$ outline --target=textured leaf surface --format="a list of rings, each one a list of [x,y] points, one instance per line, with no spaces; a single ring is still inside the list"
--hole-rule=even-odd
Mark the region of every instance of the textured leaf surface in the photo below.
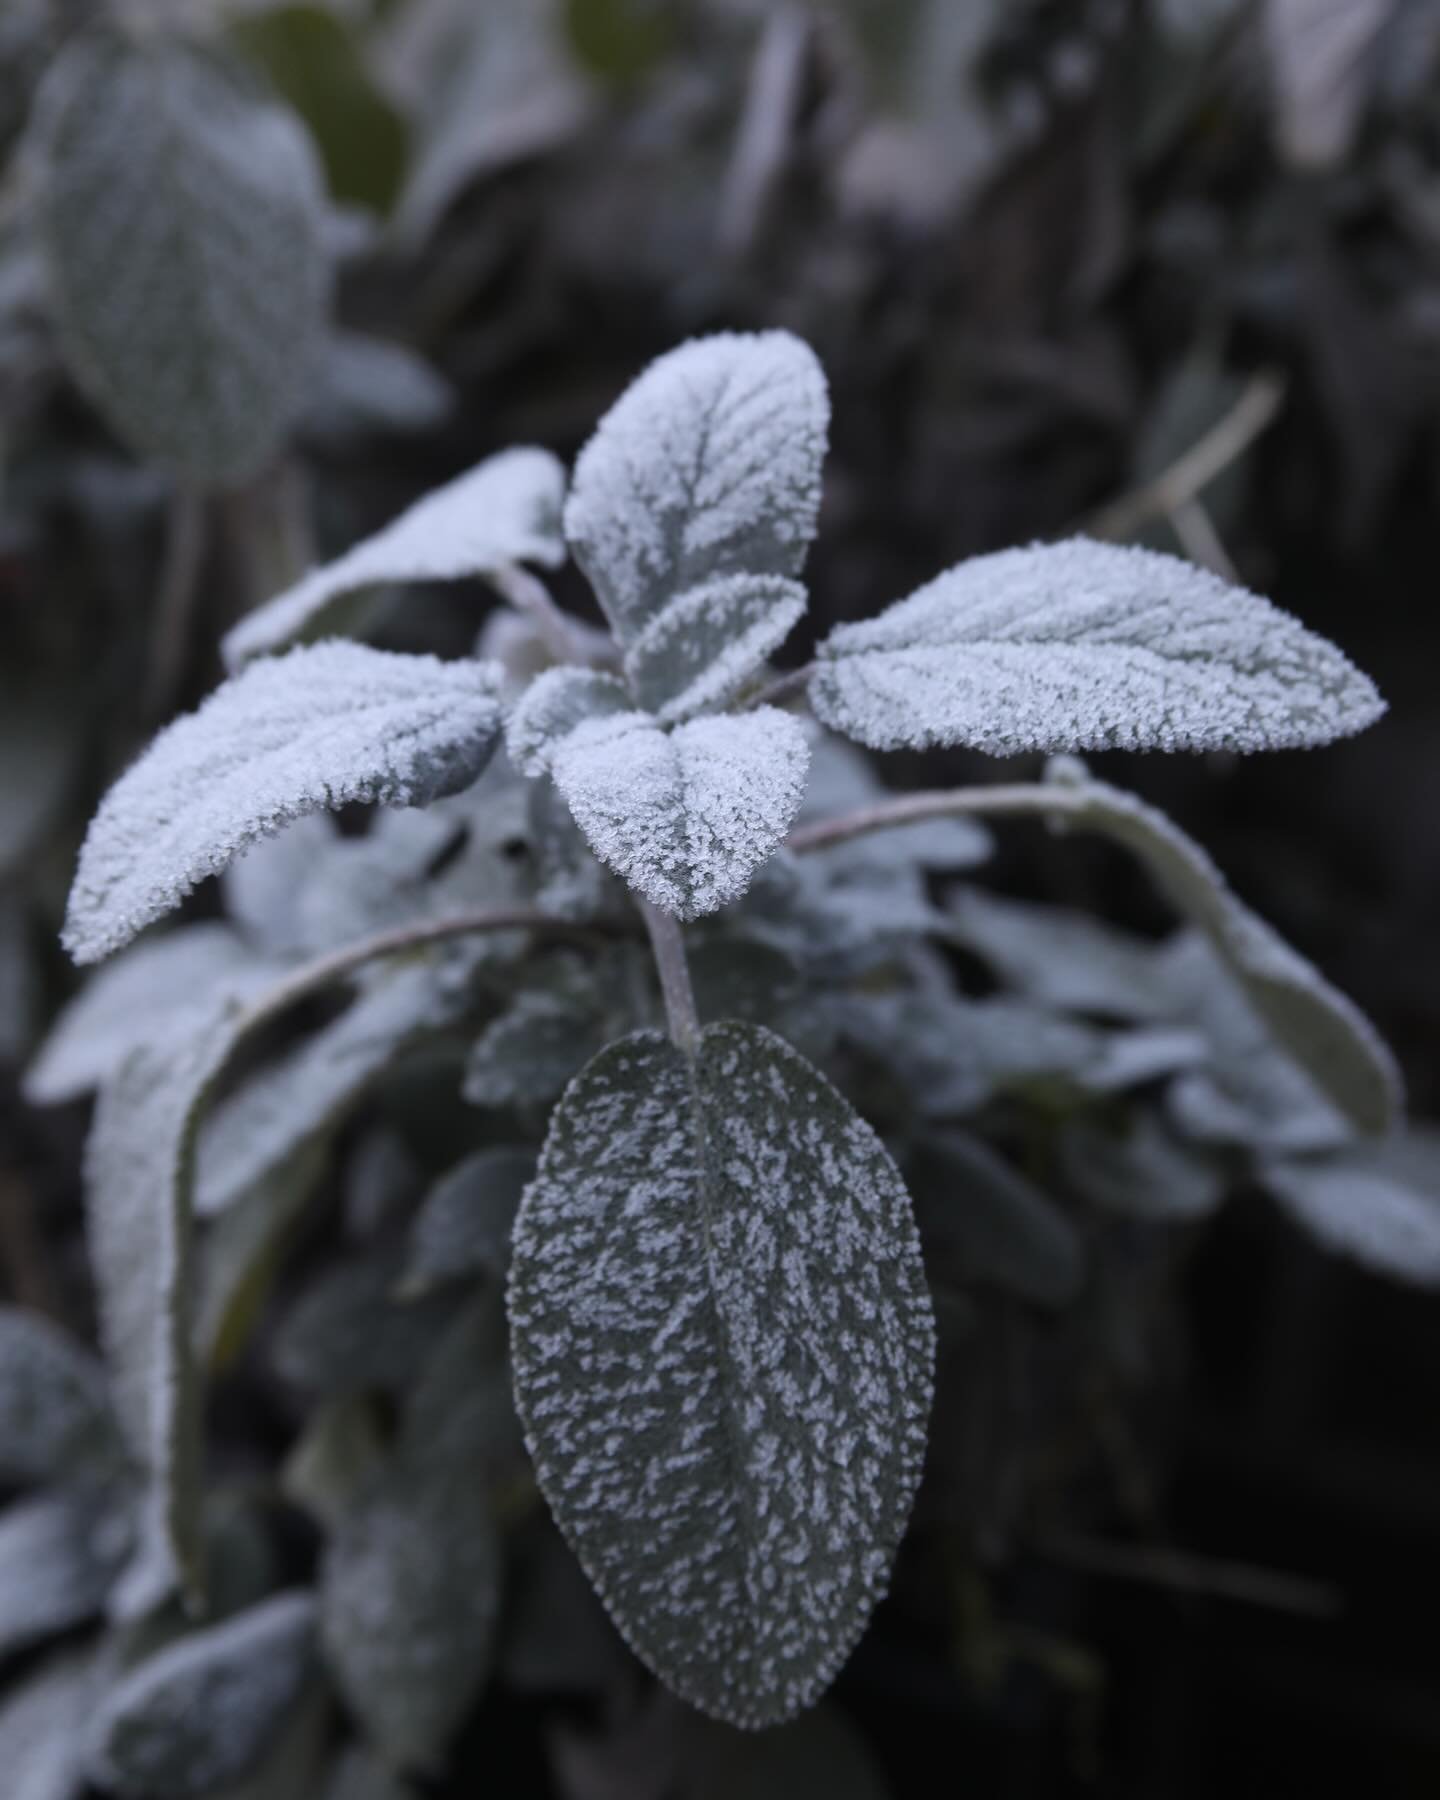
[[[485,768],[501,725],[496,672],[488,665],[395,654],[335,641],[254,665],[218,689],[199,709],[168,726],[110,791],[95,817],[81,852],[67,917],[64,941],[79,962],[97,961],[174,907],[206,876],[217,873],[250,844],[306,814],[360,800],[419,806],[467,785]]]
[[[547,670],[532,681],[510,715],[506,728],[506,746],[515,767],[528,776],[539,776],[550,771],[556,753],[570,733],[588,719],[633,712],[631,698],[624,684],[613,676],[591,669],[568,666]]]
[[[87,1488],[59,1490],[14,1503],[0,1515],[0,1657],[7,1657],[98,1616],[130,1546],[129,1523],[115,1493],[103,1494]]]
[[[8,1800],[75,1800],[82,1787],[83,1734],[92,1712],[97,1683],[94,1662],[89,1651],[56,1656],[11,1689],[0,1703],[0,1767],[4,1768]]]
[[[405,1277],[406,1292],[485,1274],[500,1278],[509,1266],[511,1229],[522,1191],[534,1172],[535,1158],[528,1149],[499,1147],[477,1151],[450,1170],[429,1190],[412,1225]]]
[[[1075,539],[1060,544],[1002,551],[962,563],[871,621],[841,626],[821,645],[821,665],[809,692],[822,721],[877,750],[962,744],[993,754],[1090,749],[1257,750],[1320,744],[1364,729],[1385,710],[1372,684],[1335,648],[1262,599],[1192,565],[1157,552]]]
[[[1059,1140],[1059,1168],[1069,1186],[1093,1205],[1131,1217],[1168,1222],[1185,1222],[1207,1217],[1221,1205],[1227,1186],[1222,1168],[1209,1155],[1178,1143],[1151,1114],[1140,1112],[1127,1122],[1126,1128],[1116,1132],[1084,1117],[1068,1123]]]
[[[386,1250],[332,1265],[305,1290],[281,1322],[272,1353],[275,1366],[284,1379],[307,1393],[336,1398],[374,1388],[392,1394],[406,1388],[423,1368],[455,1310],[451,1295],[437,1294],[402,1302],[394,1296],[399,1274],[393,1252]]]
[[[1401,1081],[1392,1056],[1362,1012],[1233,894],[1209,856],[1163,814],[1131,795],[1088,780],[1083,786],[1084,806],[1074,823],[1116,839],[1139,857],[1172,904],[1202,929],[1282,1044],[1323,1091],[1362,1130],[1380,1134],[1392,1123],[1401,1105]]]
[[[190,481],[223,482],[244,477],[275,451],[303,397],[320,344],[329,285],[321,179],[307,137],[291,114],[234,65],[188,44],[156,37],[134,42],[109,32],[75,40],[54,64],[41,96],[39,120],[45,164],[41,219],[60,338],[76,375],[118,431]]]
[[[821,1077],[780,1039],[758,1027],[729,1024],[706,1030],[694,1071],[664,1039],[642,1032],[610,1047],[575,1080],[559,1106],[516,1227],[509,1299],[517,1398],[539,1478],[553,1511],[623,1633],[671,1687],[712,1714],[749,1726],[777,1721],[810,1704],[842,1665],[884,1587],[918,1481],[931,1388],[933,1323],[908,1196],[878,1138]]]
[[[64,1008],[25,1076],[25,1094],[32,1104],[47,1105],[70,1101],[96,1089],[117,1070],[129,1052],[146,1044],[161,1045],[191,1034],[221,1002],[246,999],[278,978],[278,965],[256,954],[236,933],[222,923],[202,922],[132,946],[89,979],[77,997]]]
[[[507,564],[529,560],[553,567],[565,558],[560,523],[565,477],[561,464],[546,450],[524,447],[501,452],[424,497],[393,522],[248,615],[226,636],[222,648],[226,665],[234,671],[255,656],[279,651],[302,637],[318,635],[333,604],[356,590],[383,584],[452,580],[483,574]]]
[[[142,1661],[109,1692],[93,1724],[90,1761],[96,1778],[128,1800],[203,1800],[253,1767],[283,1727],[301,1695],[314,1660],[315,1605],[310,1595],[296,1592],[275,1597],[224,1622],[186,1637]]]
[[[596,855],[657,907],[688,921],[717,910],[744,892],[758,867],[776,850],[793,821],[803,793],[808,751],[802,729],[790,715],[768,707],[737,716],[704,717],[663,732],[644,714],[623,714],[582,724],[565,739],[554,761],[554,779]]]
[[[622,644],[631,647],[662,612],[704,582],[729,575],[795,577],[814,533],[829,412],[824,376],[810,348],[786,332],[722,334],[692,341],[653,362],[608,412],[578,459],[565,516],[566,535]]]
[[[1330,1251],[1349,1256],[1378,1273],[1422,1287],[1440,1287],[1440,1181],[1434,1177],[1424,1190],[1389,1168],[1381,1158],[1359,1151],[1323,1160],[1275,1162],[1263,1170],[1263,1183],[1290,1216]]]
[[[807,608],[805,590],[798,582],[776,575],[732,574],[718,576],[684,592],[657,613],[626,649],[624,667],[636,700],[666,724],[724,704],[738,694],[786,639]]]
[[[0,1478],[11,1482],[44,1480],[70,1473],[98,1456],[105,1459],[113,1448],[113,1431],[105,1373],[98,1361],[49,1319],[7,1304],[0,1307]]]

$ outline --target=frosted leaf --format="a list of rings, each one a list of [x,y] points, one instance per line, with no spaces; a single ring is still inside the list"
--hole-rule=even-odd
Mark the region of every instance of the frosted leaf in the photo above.
[[[753,1727],[786,1718],[814,1701],[849,1655],[882,1591],[918,1484],[931,1391],[935,1331],[905,1185],[877,1137],[828,1083],[781,1040],[759,1027],[726,1023],[704,1031],[694,1068],[657,1034],[638,1033],[608,1048],[574,1081],[554,1113],[538,1170],[517,1219],[509,1294],[516,1395],[538,1478],[553,1512],[623,1634],[670,1687],[713,1715]]]
[[[1291,167],[1306,171],[1326,171],[1344,164],[1377,83],[1381,41],[1400,9],[1390,0],[1263,0],[1260,11],[1264,57],[1274,101],[1274,129],[1280,151]]]
[[[1433,1179],[1422,1189],[1392,1172],[1383,1160],[1362,1150],[1322,1160],[1273,1162],[1262,1170],[1260,1179],[1284,1210],[1326,1249],[1350,1257],[1378,1273],[1422,1287],[1440,1287],[1440,1181]]]
[[[87,1238],[97,1293],[102,1345],[114,1386],[115,1409],[129,1448],[147,1478],[143,1584],[147,1590],[179,1581],[193,1597],[200,1583],[198,1381],[191,1350],[191,1280],[193,1220],[189,1191],[196,1121],[201,1103],[233,1042],[229,1026],[220,1021],[164,1050],[146,1048],[133,1052],[101,1093],[86,1150]]]
[[[1227,1185],[1220,1163],[1200,1151],[1181,1145],[1149,1112],[1137,1112],[1117,1131],[1084,1116],[1065,1123],[1058,1144],[1059,1169],[1068,1185],[1085,1200],[1098,1207],[1130,1217],[1154,1221],[1182,1223],[1209,1217],[1224,1200]]]
[[[887,867],[874,858],[862,863],[846,859],[833,860],[828,853],[796,857],[783,848],[760,871],[737,913],[737,926],[747,935],[776,948],[824,979],[855,972],[893,954],[902,942],[943,930],[944,918],[928,899],[923,878],[916,869],[896,860]]]
[[[301,816],[275,834],[259,840],[225,868],[220,879],[225,912],[246,939],[264,954],[281,957],[303,954],[313,947],[304,931],[298,905],[300,893],[317,868],[328,861],[337,843],[337,828],[328,813],[317,813]]]
[[[820,647],[821,666],[809,689],[814,710],[825,723],[878,750],[961,744],[993,754],[1109,749],[1258,750],[1318,745],[1366,728],[1385,710],[1374,687],[1339,650],[1266,601],[1193,565],[1154,551],[1077,539],[973,557],[871,620],[838,627]]]
[[[275,453],[304,398],[321,344],[329,287],[322,180],[306,134],[292,114],[235,62],[191,44],[149,34],[142,40],[98,30],[73,40],[55,60],[36,105],[43,177],[40,222],[61,344],[77,378],[121,435],[192,483],[235,482]]]
[[[777,849],[793,821],[803,792],[808,753],[803,732],[793,717],[768,706],[742,715],[703,717],[663,732],[644,713],[623,714],[582,724],[565,739],[554,761],[554,780],[596,855],[659,909],[689,921],[715,911],[744,892],[757,868]]]
[[[98,1616],[131,1544],[128,1521],[114,1491],[106,1493],[87,1489],[62,1489],[14,1503],[0,1513],[0,1657],[8,1657]]]
[[[508,1008],[479,1033],[467,1057],[463,1094],[472,1105],[494,1109],[542,1105],[554,1099],[585,1063],[602,1049],[609,1035],[602,1011],[586,997],[533,988],[522,991]]]
[[[805,589],[797,582],[780,576],[730,573],[690,588],[654,615],[627,648],[623,665],[637,703],[668,724],[723,705],[749,683],[802,617],[806,607]]]
[[[374,432],[422,432],[439,427],[455,407],[455,391],[425,358],[403,343],[338,328],[326,337],[299,430],[306,440],[352,449],[355,437]]]
[[[228,1786],[212,1800],[318,1800],[333,1724],[333,1703],[328,1691],[317,1678],[312,1678],[302,1699],[256,1765],[238,1782]]]
[[[427,1194],[412,1224],[403,1287],[408,1294],[448,1282],[485,1275],[501,1278],[509,1265],[511,1229],[522,1189],[534,1172],[534,1155],[527,1149],[495,1147],[474,1152],[441,1177]]]
[[[529,777],[548,773],[560,744],[585,720],[631,711],[632,705],[627,689],[616,677],[591,669],[569,666],[549,669],[532,681],[510,714],[506,727],[506,747],[515,767]]]
[[[8,1800],[76,1800],[83,1784],[82,1757],[83,1730],[92,1714],[97,1682],[93,1656],[87,1652],[58,1654],[11,1688],[0,1701],[0,1768],[4,1769]]]
[[[447,979],[444,962],[427,961],[388,969],[332,1023],[253,1076],[213,1110],[200,1130],[194,1208],[203,1216],[219,1215],[259,1184],[278,1175],[299,1151],[338,1125],[376,1079],[422,1036],[442,1029],[462,1015],[468,1004],[465,988]]]
[[[1041,1306],[1058,1307],[1075,1300],[1084,1282],[1085,1264],[1080,1238],[1064,1214],[1048,1196],[977,1137],[951,1131],[925,1139],[915,1193],[929,1271],[943,1271],[962,1281],[992,1285]]]
[[[205,921],[130,947],[94,975],[62,1011],[25,1076],[24,1093],[32,1105],[50,1105],[72,1100],[92,1091],[112,1075],[129,1052],[146,1044],[159,1044],[189,1035],[223,1002],[245,1000],[278,979],[278,965],[258,955],[227,926]]]
[[[353,1713],[390,1762],[405,1769],[434,1769],[478,1696],[491,1667],[500,1600],[501,1548],[485,1494],[483,1462],[449,1454],[402,1458],[344,1515],[324,1557],[320,1581],[322,1637],[329,1671]]]
[[[592,922],[625,900],[619,883],[595,858],[553,782],[547,778],[529,783],[527,826],[535,857],[535,904],[552,915],[580,922]]]
[[[621,643],[630,647],[665,608],[680,602],[690,589],[722,576],[797,576],[815,528],[829,412],[824,374],[809,347],[784,331],[749,335],[723,333],[689,342],[653,362],[610,409],[578,459],[565,516],[566,535]]]
[[[97,1360],[50,1320],[15,1306],[0,1305],[0,1480],[15,1482],[47,1480],[112,1456],[115,1446],[105,1373]]]
[[[315,1605],[311,1595],[295,1592],[276,1596],[224,1622],[186,1636],[141,1661],[110,1690],[92,1723],[90,1758],[92,1777],[126,1800],[209,1800],[219,1787],[244,1775],[262,1756],[293,1714],[314,1664]]]
[[[1202,930],[1281,1043],[1333,1103],[1364,1132],[1383,1133],[1395,1117],[1401,1104],[1401,1082],[1392,1056],[1362,1012],[1233,894],[1209,856],[1161,812],[1131,795],[1097,782],[1083,783],[1084,810],[1066,815],[1069,822],[1115,839],[1139,857],[1170,902]]]
[[[951,816],[911,822],[858,836],[814,854],[817,865],[844,876],[893,872],[898,863],[909,863],[920,869],[944,872],[969,868],[987,860],[993,851],[993,837],[986,827],[973,819]],[[811,721],[805,721],[811,752],[809,779],[798,822],[813,823],[863,808],[887,797],[891,790],[879,779],[873,758]]]
[[[332,1399],[372,1389],[391,1394],[407,1389],[419,1373],[457,1311],[453,1294],[439,1293],[402,1301],[396,1294],[400,1272],[389,1248],[331,1265],[302,1294],[282,1318],[273,1344],[272,1361],[283,1380],[306,1393]]]
[[[350,1395],[320,1404],[310,1413],[303,1433],[291,1451],[281,1472],[280,1484],[286,1498],[310,1513],[328,1532],[333,1532],[361,1488],[377,1475],[385,1460],[386,1440],[377,1406],[365,1395]]]
[[[65,942],[78,962],[98,961],[176,905],[206,876],[217,873],[256,840],[275,833],[301,815],[364,800],[419,807],[469,784],[486,765],[501,725],[496,671],[487,665],[384,652],[334,641],[258,663],[216,690],[199,709],[169,725],[112,788],[100,806],[83,845],[66,920]]]
[[[565,558],[560,523],[565,478],[562,466],[548,451],[523,446],[493,456],[419,500],[392,523],[250,613],[228,633],[221,647],[226,666],[234,672],[254,657],[284,649],[298,639],[321,635],[334,604],[361,589],[387,584],[454,580],[487,574],[505,565],[527,560],[555,567]]]

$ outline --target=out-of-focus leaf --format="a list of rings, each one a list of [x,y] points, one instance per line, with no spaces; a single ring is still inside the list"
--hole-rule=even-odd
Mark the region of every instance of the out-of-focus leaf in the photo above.
[[[535,1171],[535,1157],[528,1149],[488,1148],[469,1156],[437,1181],[426,1196],[412,1226],[403,1286],[406,1292],[418,1292],[448,1282],[486,1275],[499,1281],[509,1266],[511,1229],[522,1190]]]
[[[97,1359],[49,1320],[19,1307],[0,1305],[0,1479],[25,1482],[49,1480],[113,1461],[117,1448],[104,1371]]]
[[[1395,0],[1263,0],[1264,41],[1276,103],[1276,131],[1282,154],[1296,168],[1316,170],[1334,167],[1344,160],[1367,105],[1377,72],[1377,47],[1385,27],[1396,10]]]
[[[77,695],[31,681],[22,686],[11,679],[0,690],[0,879],[16,876],[59,820],[76,773],[84,741],[79,725],[83,712]]]
[[[1059,1142],[1059,1166],[1068,1185],[1095,1206],[1134,1217],[1165,1222],[1185,1222],[1208,1217],[1224,1199],[1227,1183],[1222,1167],[1202,1150],[1180,1144],[1150,1112],[1136,1112],[1118,1131],[1084,1118],[1067,1122]]]
[[[0,1768],[4,1769],[8,1800],[76,1800],[82,1786],[84,1731],[92,1715],[99,1682],[93,1653],[88,1650],[58,1654],[22,1679],[0,1701]]]
[[[339,1756],[324,1790],[324,1800],[415,1800],[415,1790],[395,1776],[378,1756],[361,1746],[350,1746]]]
[[[564,20],[569,42],[578,60],[587,71],[616,86],[629,87],[649,74],[671,44],[675,14],[665,0],[563,0]]]
[[[0,1657],[7,1657],[98,1616],[131,1547],[130,1523],[120,1493],[87,1488],[60,1488],[15,1503],[0,1513]]]
[[[1360,1149],[1324,1159],[1275,1161],[1263,1168],[1261,1180],[1283,1209],[1316,1240],[1333,1252],[1346,1255],[1378,1273],[1424,1288],[1440,1287],[1440,1160],[1432,1157],[1423,1186],[1411,1179],[1413,1164],[1397,1173],[1388,1163],[1383,1150]]]
[[[300,891],[317,866],[327,863],[338,839],[335,823],[328,813],[306,814],[252,845],[226,867],[219,880],[227,914],[252,946],[268,956],[289,957],[313,951],[314,945],[303,930],[299,904]]]
[[[209,50],[153,33],[140,39],[97,29],[72,40],[53,63],[38,100],[36,120],[44,163],[41,221],[61,342],[77,377],[115,427],[138,449],[164,462],[188,482],[225,483],[246,477],[277,450],[304,394],[321,339],[329,285],[321,179],[310,146],[296,119],[239,66]]]
[[[363,1395],[350,1395],[320,1404],[311,1414],[305,1431],[286,1461],[281,1478],[285,1495],[307,1511],[332,1532],[361,1489],[378,1473],[385,1456],[384,1440],[373,1404]]]
[[[333,1399],[372,1389],[393,1393],[408,1387],[422,1368],[457,1309],[452,1295],[437,1294],[405,1302],[393,1298],[400,1271],[391,1252],[385,1250],[332,1265],[309,1286],[282,1319],[273,1348],[274,1364],[281,1377],[306,1393]]]
[[[450,413],[456,401],[453,389],[423,356],[401,343],[356,332],[336,330],[329,335],[317,369],[313,391],[299,428],[306,440],[343,447],[360,438],[382,433],[418,433],[437,428]]]

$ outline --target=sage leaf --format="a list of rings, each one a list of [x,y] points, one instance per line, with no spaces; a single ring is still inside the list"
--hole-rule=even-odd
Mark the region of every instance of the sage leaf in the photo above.
[[[453,1296],[443,1292],[403,1301],[396,1297],[397,1272],[393,1253],[387,1249],[333,1264],[307,1288],[280,1321],[273,1348],[273,1365],[284,1380],[309,1395],[335,1399],[373,1389],[392,1395],[411,1386],[456,1313]]]
[[[713,578],[683,592],[656,614],[626,649],[623,666],[637,704],[653,712],[661,723],[672,723],[721,706],[740,692],[791,632],[806,610],[806,592],[798,582],[776,575],[733,573]]]
[[[792,716],[767,706],[738,716],[701,717],[664,732],[641,712],[584,721],[564,739],[553,761],[554,780],[596,856],[659,909],[689,921],[715,911],[744,892],[758,867],[774,852],[793,823],[803,792],[808,753],[803,730]]]
[[[882,1590],[918,1484],[931,1391],[935,1331],[905,1184],[874,1133],[812,1067],[763,1027],[725,1023],[704,1031],[693,1067],[668,1041],[644,1031],[610,1046],[574,1081],[558,1106],[516,1225],[509,1295],[516,1396],[539,1481],[555,1516],[626,1639],[672,1689],[715,1716],[753,1727],[789,1717],[816,1699],[849,1654]]]
[[[57,1654],[8,1690],[0,1705],[0,1767],[4,1768],[9,1800],[76,1800],[83,1785],[83,1733],[93,1711],[98,1682],[95,1656],[89,1650]]]
[[[563,467],[549,452],[523,446],[493,456],[424,497],[382,529],[247,615],[223,640],[222,655],[232,673],[254,657],[281,651],[302,638],[320,636],[337,602],[362,589],[387,584],[454,580],[483,575],[513,562],[532,561],[553,567],[565,559],[560,524],[565,478]]]
[[[76,38],[57,56],[37,100],[36,125],[43,170],[40,221],[61,345],[78,380],[122,437],[190,482],[230,483],[251,474],[277,450],[305,394],[322,339],[330,283],[322,181],[308,138],[291,113],[239,65],[208,48],[154,34],[134,38],[99,29]]]
[[[1195,566],[1155,551],[1075,539],[981,556],[962,563],[871,620],[840,626],[824,641],[809,696],[819,719],[876,750],[964,745],[995,755],[1103,749],[1260,750],[1317,745],[1363,730],[1385,710],[1374,686],[1341,652],[1268,602]]]
[[[474,1152],[441,1177],[427,1193],[412,1224],[403,1285],[406,1294],[420,1293],[434,1286],[484,1275],[502,1279],[509,1265],[511,1230],[523,1188],[534,1173],[535,1158],[527,1148],[494,1147]]]
[[[86,1486],[58,1489],[16,1502],[0,1513],[0,1657],[8,1657],[98,1616],[131,1546],[128,1518],[115,1493]]]
[[[360,801],[419,807],[468,785],[482,771],[497,741],[500,723],[497,672],[488,665],[384,652],[334,641],[257,663],[215,691],[199,709],[168,726],[105,796],[82,848],[66,921],[64,940],[77,962],[99,961],[176,905],[206,876],[217,873],[247,846],[305,814]]]
[[[45,1317],[14,1306],[0,1306],[0,1479],[9,1482],[48,1480],[113,1461],[116,1445],[105,1374],[98,1360]]]
[[[315,1602],[309,1594],[296,1592],[278,1595],[221,1623],[193,1633],[144,1659],[111,1689],[93,1722],[89,1763],[94,1778],[126,1800],[208,1800],[220,1787],[241,1777],[258,1762],[294,1713],[314,1664]]]
[[[1387,1165],[1384,1154],[1360,1149],[1322,1159],[1273,1161],[1260,1172],[1263,1184],[1294,1222],[1330,1252],[1348,1256],[1377,1273],[1420,1287],[1440,1288],[1440,1183],[1433,1170],[1424,1188]]]
[[[1058,1143],[1058,1167],[1067,1185],[1095,1207],[1130,1217],[1166,1223],[1186,1223],[1209,1217],[1223,1202],[1228,1187],[1221,1164],[1201,1149],[1180,1144],[1150,1112],[1138,1112],[1120,1129],[1109,1129],[1099,1121],[1083,1117],[1066,1122]]]
[[[587,719],[602,718],[619,713],[633,713],[631,698],[625,685],[615,677],[593,669],[567,666],[546,670],[531,682],[512,711],[506,725],[506,746],[514,766],[529,777],[549,773],[556,753],[570,733]]]

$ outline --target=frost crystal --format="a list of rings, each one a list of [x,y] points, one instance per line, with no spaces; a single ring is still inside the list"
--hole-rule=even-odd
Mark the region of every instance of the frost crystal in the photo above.
[[[665,724],[720,706],[735,696],[785,639],[806,610],[806,593],[798,582],[772,575],[727,574],[687,590],[656,614],[625,652],[625,670],[636,699]]]
[[[516,1225],[509,1297],[517,1399],[539,1479],[555,1515],[624,1635],[671,1687],[708,1712],[746,1727],[772,1724],[813,1702],[849,1655],[883,1589],[918,1484],[931,1391],[934,1335],[917,1234],[903,1182],[875,1134],[804,1059],[764,1028],[730,1023],[706,1029],[694,1070],[659,1036],[642,1032],[611,1046],[578,1077],[560,1103]]]
[[[298,816],[360,800],[420,806],[468,784],[482,771],[497,741],[501,715],[497,671],[490,665],[384,652],[333,641],[258,663],[222,686],[196,711],[169,725],[105,796],[82,848],[66,922],[65,943],[79,963],[100,960],[172,908],[203,878],[218,872],[257,839],[275,833]]]
[[[665,732],[642,712],[584,722],[563,741],[554,759],[554,780],[596,855],[655,905],[687,921],[715,911],[745,891],[757,868],[775,851],[792,824],[803,794],[808,751],[802,729],[793,717],[771,707],[739,715],[702,717]]]
[[[1192,565],[1153,551],[1076,539],[973,558],[944,574],[873,620],[839,627],[821,647],[822,665],[809,690],[816,712],[826,723],[877,750],[963,744],[997,755],[1079,749],[1258,750],[1316,745],[1364,729],[1385,710],[1372,684],[1340,651],[1261,598]]]
[[[235,671],[251,658],[280,650],[303,636],[316,636],[335,602],[359,589],[384,584],[450,580],[486,574],[504,565],[527,560],[555,567],[565,558],[559,523],[566,479],[561,465],[548,451],[522,446],[493,456],[420,500],[392,523],[246,616],[226,637],[221,648],[227,667]]]
[[[514,766],[528,777],[549,773],[556,752],[567,736],[586,720],[633,710],[627,687],[613,676],[591,669],[567,666],[547,670],[531,682],[510,715],[506,727],[506,747]]]

